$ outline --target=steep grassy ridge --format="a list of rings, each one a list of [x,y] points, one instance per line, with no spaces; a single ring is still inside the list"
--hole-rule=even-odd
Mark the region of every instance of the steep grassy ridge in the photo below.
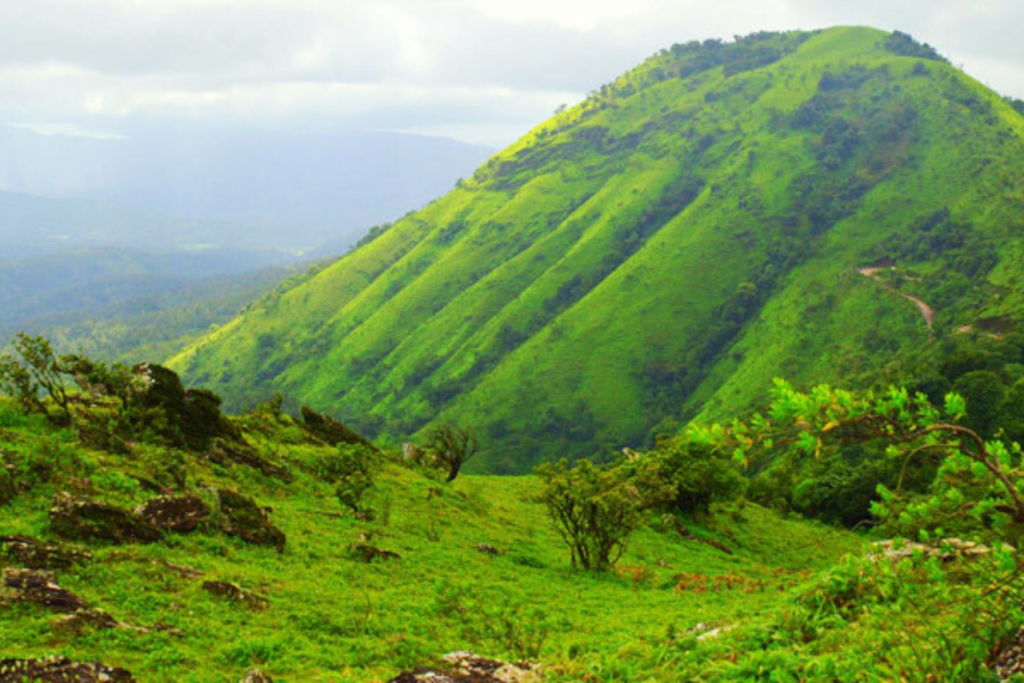
[[[1021,193],[1015,182],[1024,159],[1024,120],[1000,98],[918,45],[873,29],[839,28],[815,33],[757,34],[728,45],[712,41],[672,47],[531,132],[442,199],[404,219],[343,259],[258,302],[237,319],[189,347],[171,362],[192,381],[224,393],[237,405],[275,390],[353,421],[369,433],[398,440],[445,418],[479,425],[485,453],[474,466],[494,472],[518,471],[541,459],[635,445],[697,413],[714,417],[735,414],[763,398],[772,377],[869,382],[894,359],[927,345],[930,335],[916,306],[857,273],[859,265],[895,260],[924,276],[922,296],[937,308],[936,337],[990,313],[1013,317],[1023,306],[1014,283],[1020,269]]]

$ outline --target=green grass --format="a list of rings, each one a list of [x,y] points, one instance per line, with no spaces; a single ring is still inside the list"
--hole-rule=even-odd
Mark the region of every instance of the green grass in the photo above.
[[[656,424],[737,415],[762,401],[773,377],[863,385],[891,374],[891,368],[979,317],[996,314],[1020,318],[1021,204],[1018,171],[1024,161],[1024,120],[999,97],[945,62],[892,54],[882,31],[847,27],[818,32],[776,34],[727,46],[684,46],[655,56],[581,104],[544,123],[487,163],[458,188],[320,272],[261,300],[232,322],[198,340],[170,361],[189,381],[224,393],[234,407],[274,391],[334,414],[395,445],[443,419],[476,424],[485,447],[476,472],[524,472],[537,462],[565,455],[591,455],[649,443]],[[915,307],[856,274],[856,268],[891,253],[890,237],[910,234],[915,220],[944,207],[997,250],[998,264],[958,285],[937,250],[906,266],[939,273],[928,287],[949,294],[930,338]]]
[[[125,623],[157,629],[144,634],[122,630],[86,631],[78,637],[53,630],[54,614],[34,605],[16,603],[4,606],[0,626],[0,657],[31,657],[60,653],[76,659],[126,667],[143,681],[237,680],[248,667],[261,666],[279,681],[381,681],[459,648],[511,659],[528,657],[548,663],[553,680],[576,680],[585,672],[595,680],[677,681],[678,669],[654,654],[699,622],[741,626],[790,601],[794,588],[847,552],[857,552],[862,542],[853,535],[778,515],[749,503],[724,509],[704,521],[683,520],[696,535],[717,540],[735,551],[731,556],[707,544],[684,540],[656,515],[638,531],[616,572],[604,575],[572,571],[566,550],[536,498],[540,482],[533,477],[465,476],[446,486],[398,463],[386,466],[370,495],[376,522],[363,522],[343,513],[329,485],[311,477],[304,469],[330,450],[294,443],[287,428],[269,439],[248,431],[248,437],[296,474],[294,483],[282,484],[241,467],[219,468],[197,456],[144,445],[124,456],[87,450],[72,437],[4,408],[0,445],[6,461],[20,465],[19,481],[30,488],[0,511],[0,530],[52,539],[46,516],[52,494],[61,489],[130,506],[148,497],[131,474],[154,478],[175,458],[184,463],[190,489],[210,499],[209,486],[236,486],[273,510],[272,519],[289,537],[283,554],[223,536],[214,526],[145,546],[93,545],[94,560],[74,570],[59,572],[59,583]],[[202,580],[228,580],[270,598],[270,608],[257,612],[202,591]],[[675,589],[680,574],[742,577],[736,590],[702,590],[702,578],[685,590]],[[398,560],[365,564],[353,560],[347,549],[360,539],[403,556]],[[186,579],[165,562],[205,572],[201,579]],[[495,557],[475,550],[483,542],[502,552]],[[45,464],[53,465],[49,477],[39,474]]]

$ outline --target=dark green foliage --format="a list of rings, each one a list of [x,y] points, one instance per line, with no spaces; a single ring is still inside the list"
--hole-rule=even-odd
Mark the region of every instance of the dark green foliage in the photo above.
[[[899,31],[893,31],[886,39],[884,44],[886,49],[896,55],[906,56],[948,63],[948,60],[942,56],[931,46],[926,43],[923,44],[916,41],[913,37],[906,33]]]
[[[208,390],[186,389],[176,373],[160,365],[145,363],[131,369],[140,387],[136,400],[143,409],[156,412],[167,420],[164,424],[151,424],[159,434],[173,443],[195,450],[206,450],[215,437],[234,437],[238,434],[237,430],[220,410],[221,398]]]
[[[660,442],[655,449],[623,465],[644,492],[648,505],[686,514],[701,512],[708,513],[712,503],[733,500],[743,492],[746,483],[734,463],[710,447],[690,442],[682,437]]]
[[[546,484],[541,496],[559,533],[571,552],[571,565],[582,569],[602,571],[608,569],[618,561],[640,519],[641,497],[629,484],[623,468],[601,469],[586,459],[572,466],[564,459],[555,464],[543,465],[536,471]]]
[[[980,370],[966,373],[957,378],[953,385],[953,390],[966,400],[967,412],[967,423],[976,430],[984,434],[993,434],[1007,394],[1001,379],[995,372]]]
[[[338,446],[343,444],[354,445],[360,445],[375,450],[372,444],[359,434],[346,426],[329,415],[315,411],[304,405],[301,410],[303,428],[310,434],[330,446]]]

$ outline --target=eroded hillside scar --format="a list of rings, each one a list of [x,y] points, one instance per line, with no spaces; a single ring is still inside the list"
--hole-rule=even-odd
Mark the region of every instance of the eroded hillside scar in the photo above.
[[[927,329],[932,330],[935,314],[934,309],[924,301],[918,297],[901,291],[892,285],[881,279],[877,273],[885,268],[879,267],[862,267],[857,270],[858,273],[879,283],[881,287],[907,300],[912,302],[919,308],[926,323]]]

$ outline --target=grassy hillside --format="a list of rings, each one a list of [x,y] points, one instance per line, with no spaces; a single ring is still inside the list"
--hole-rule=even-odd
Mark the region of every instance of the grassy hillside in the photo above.
[[[756,34],[733,43],[707,42],[673,46],[533,131],[491,160],[451,193],[400,221],[333,265],[257,303],[235,320],[196,342],[171,361],[192,381],[222,392],[237,406],[274,390],[353,421],[370,434],[395,442],[444,419],[479,425],[485,453],[474,466],[490,472],[515,472],[555,455],[592,453],[649,442],[654,431],[671,431],[687,418],[732,416],[763,400],[774,376],[864,384],[978,319],[999,316],[1011,328],[1022,306],[1019,278],[1021,242],[1019,169],[1024,160],[1024,119],[1002,99],[907,37],[864,28],[838,28],[814,33]],[[894,264],[912,276],[896,283],[861,275],[858,267]],[[898,295],[918,290],[937,311],[931,331],[917,305]]]
[[[807,587],[811,573],[862,545],[853,535],[779,516],[753,504],[720,510],[715,517],[681,520],[701,541],[680,536],[671,517],[652,516],[638,532],[615,573],[595,574],[570,570],[567,551],[537,498],[541,483],[534,477],[461,477],[449,486],[387,455],[364,507],[375,519],[359,519],[339,504],[328,466],[340,451],[313,440],[290,418],[265,408],[234,420],[241,439],[275,467],[268,475],[243,464],[216,460],[212,451],[187,451],[137,441],[120,452],[86,446],[72,430],[56,430],[37,415],[28,417],[7,401],[0,402],[0,476],[0,526],[8,548],[0,564],[12,570],[23,565],[11,549],[15,534],[89,552],[89,559],[56,570],[54,582],[121,624],[103,629],[31,601],[12,601],[14,590],[1,588],[0,659],[57,655],[126,668],[141,682],[238,680],[248,668],[260,666],[278,681],[383,681],[452,650],[467,649],[512,660],[530,658],[548,663],[552,681],[678,680],[687,665],[705,669],[724,655],[687,632],[700,624],[737,626],[758,623]],[[49,511],[59,493],[130,509],[160,494],[199,495],[215,512],[193,532],[169,533],[152,543],[70,542]],[[270,521],[287,536],[282,552],[225,535],[215,489],[235,489],[271,510]],[[236,602],[203,589],[208,581],[226,581],[267,600],[268,604]],[[359,545],[401,555],[368,563],[360,560]]]

